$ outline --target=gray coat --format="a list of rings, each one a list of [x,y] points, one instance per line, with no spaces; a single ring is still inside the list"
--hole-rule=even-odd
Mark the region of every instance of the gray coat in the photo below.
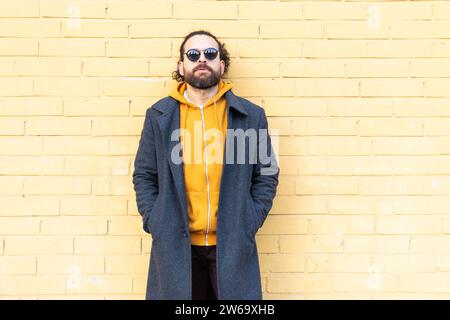
[[[192,300],[191,244],[188,226],[188,217],[184,181],[183,163],[177,164],[171,160],[171,151],[179,145],[179,141],[171,138],[171,134],[175,129],[179,129],[180,114],[178,101],[169,96],[159,100],[146,111],[145,119],[134,164],[133,181],[138,211],[142,215],[143,229],[152,235],[152,243],[146,295],[146,300],[163,299]],[[257,161],[249,162],[250,146],[249,139],[245,139],[245,164],[237,161],[238,142],[230,143],[235,137],[227,130],[217,218],[216,260],[218,295],[218,300],[243,299],[261,300],[262,296],[259,261],[255,235],[257,231],[263,224],[272,206],[278,183],[279,169],[269,136],[264,140],[266,153],[272,159],[270,164],[259,156],[255,157]],[[264,109],[245,99],[236,95],[230,90],[225,93],[227,103],[228,129],[268,129],[268,124]],[[234,163],[225,162],[228,153],[234,151]]]

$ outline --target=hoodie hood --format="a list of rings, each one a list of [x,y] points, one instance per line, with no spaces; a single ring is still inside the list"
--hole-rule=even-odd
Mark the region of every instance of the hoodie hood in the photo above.
[[[184,95],[188,84],[184,81],[180,83],[171,91],[170,96],[189,107],[197,108],[199,107],[186,99]],[[226,82],[220,78],[218,86],[218,92],[206,102],[205,107],[212,104],[216,104],[219,99],[223,97],[226,92],[232,88],[232,83]]]

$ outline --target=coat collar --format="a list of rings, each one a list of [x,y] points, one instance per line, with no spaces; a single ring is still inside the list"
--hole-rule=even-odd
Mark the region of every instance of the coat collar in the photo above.
[[[172,139],[172,133],[176,130],[180,128],[180,113],[179,102],[175,99],[169,96],[168,98],[168,102],[154,105],[153,108],[163,113],[158,118],[156,118],[164,140],[164,148],[167,160],[172,173],[176,190],[181,206],[186,225],[188,225],[188,217],[185,185],[184,178],[184,167],[182,163],[173,163],[171,155],[173,149],[176,154],[179,151],[181,146],[178,139]],[[230,90],[225,93],[227,104],[227,115],[228,119],[227,129],[233,129],[233,114],[230,109],[233,109],[245,116],[248,116],[248,112],[235,95]],[[232,166],[225,165],[226,155],[230,145],[226,142],[224,152],[222,172],[222,180],[225,180],[227,176],[232,174],[230,170],[234,170]]]
[[[227,103],[227,106],[236,110],[247,117],[248,113],[245,108],[231,90],[228,90],[225,94],[226,99]],[[153,108],[163,113],[171,113],[175,111],[178,107],[180,103],[173,98],[169,96],[168,98],[169,103],[165,104],[156,104]]]

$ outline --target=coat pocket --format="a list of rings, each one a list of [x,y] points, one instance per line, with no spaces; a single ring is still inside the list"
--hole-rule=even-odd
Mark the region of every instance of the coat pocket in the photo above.
[[[253,226],[252,235],[255,235],[259,228],[259,221],[253,199],[252,198],[250,194],[249,196],[249,203],[251,215],[252,216]]]
[[[157,218],[159,214],[160,209],[159,208],[159,195],[158,195],[151,210],[146,211],[143,218],[143,227],[145,231],[151,234],[153,239],[157,236],[158,229],[159,229],[157,225]]]

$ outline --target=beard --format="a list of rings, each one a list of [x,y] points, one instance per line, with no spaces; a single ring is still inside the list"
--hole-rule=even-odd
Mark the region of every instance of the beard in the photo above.
[[[215,71],[210,68],[207,69],[211,72],[202,73],[199,75],[197,75],[196,71],[190,72],[185,72],[184,79],[187,83],[193,87],[200,89],[207,89],[212,87],[218,84],[220,80],[220,73]]]

